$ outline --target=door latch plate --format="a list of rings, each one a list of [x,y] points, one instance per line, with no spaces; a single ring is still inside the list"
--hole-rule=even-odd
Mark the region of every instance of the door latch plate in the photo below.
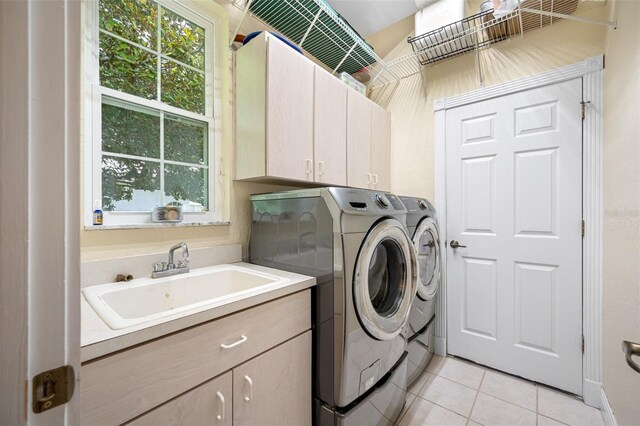
[[[72,366],[68,365],[40,373],[33,378],[32,389],[32,406],[33,412],[37,414],[67,403],[73,395],[75,384],[75,373]]]

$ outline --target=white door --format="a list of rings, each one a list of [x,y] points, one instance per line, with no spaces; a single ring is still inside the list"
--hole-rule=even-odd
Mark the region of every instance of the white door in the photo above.
[[[582,127],[580,108],[583,81],[577,79],[451,109],[446,111],[447,189],[447,287],[448,352],[485,365],[578,394],[582,395],[582,246],[581,235],[582,215]],[[451,240],[457,240],[461,247],[452,248]]]

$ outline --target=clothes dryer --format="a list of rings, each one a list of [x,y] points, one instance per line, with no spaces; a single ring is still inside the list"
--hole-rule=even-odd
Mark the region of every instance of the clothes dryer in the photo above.
[[[320,188],[251,196],[252,228],[250,242],[250,261],[257,264],[315,276],[318,284],[313,289],[313,386],[314,424],[327,425],[392,424],[401,412],[405,402],[407,361],[405,327],[416,292],[416,259],[412,243],[405,229],[406,210],[398,198],[390,194],[347,188]]]
[[[416,254],[418,267],[418,275],[417,294],[412,306],[407,325],[408,350],[408,383],[410,384],[417,379],[429,362],[433,354],[433,340],[435,324],[435,299],[440,286],[441,270],[439,229],[437,219],[437,212],[426,199],[410,197],[399,197],[407,210],[406,222],[408,233],[411,237]]]

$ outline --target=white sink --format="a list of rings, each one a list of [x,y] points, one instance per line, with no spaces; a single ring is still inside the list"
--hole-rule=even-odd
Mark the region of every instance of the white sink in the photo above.
[[[161,319],[169,319],[199,312],[282,287],[289,283],[288,279],[256,271],[245,267],[233,265],[221,265],[219,266],[196,269],[186,274],[156,279],[146,278],[138,279],[125,283],[113,283],[86,287],[82,291],[87,301],[101,318],[113,329],[121,329]]]

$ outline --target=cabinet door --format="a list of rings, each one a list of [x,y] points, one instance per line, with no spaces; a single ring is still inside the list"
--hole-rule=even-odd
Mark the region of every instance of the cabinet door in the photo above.
[[[316,66],[314,101],[314,152],[315,168],[314,173],[316,182],[345,186],[347,182],[346,136],[347,128],[347,86],[332,75]]]
[[[232,373],[228,372],[182,395],[128,423],[131,426],[200,426],[204,425],[221,426],[231,426],[233,417],[232,406]]]
[[[372,102],[369,99],[353,90],[348,90],[347,107],[347,185],[352,187],[369,188],[371,179],[371,106]]]
[[[373,188],[377,190],[390,190],[390,157],[391,121],[389,112],[378,105],[372,103],[371,140],[371,170],[373,174]]]
[[[233,385],[234,399],[233,422],[234,426],[257,425],[283,425],[302,426],[311,424],[311,330],[267,352],[233,370]]]
[[[268,37],[267,96],[267,121],[266,125],[267,141],[267,172],[269,176],[300,180],[313,181],[313,110],[314,64],[303,56],[276,38]],[[244,117],[249,121],[253,117]]]

